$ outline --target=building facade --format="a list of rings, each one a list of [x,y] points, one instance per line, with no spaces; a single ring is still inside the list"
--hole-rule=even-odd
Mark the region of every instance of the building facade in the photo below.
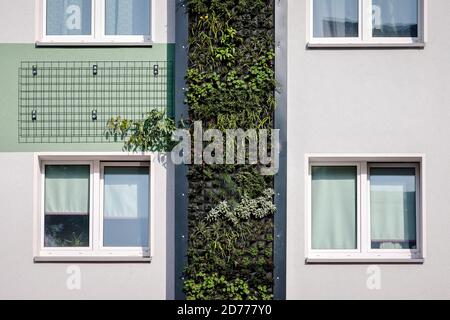
[[[448,155],[443,145],[449,133],[446,118],[449,99],[447,94],[450,64],[447,57],[450,41],[438,34],[449,25],[444,13],[450,9],[449,1],[313,1],[288,1],[287,6],[287,142],[287,271],[286,290],[288,299],[409,299],[448,298],[450,293],[446,275],[450,261],[441,243],[446,243],[449,205],[444,185],[449,173],[445,165]]]
[[[282,142],[281,164],[274,191],[284,192],[276,222],[275,263],[275,298],[298,299],[437,299],[450,297],[450,281],[446,276],[450,263],[445,244],[449,239],[450,205],[445,187],[450,171],[446,166],[450,153],[445,150],[445,140],[450,133],[447,123],[450,75],[450,39],[442,33],[449,28],[445,13],[450,10],[449,0],[277,0],[275,5],[276,51],[276,71],[279,85],[276,116]],[[175,266],[184,253],[178,246],[176,203],[181,196],[179,175],[164,155],[123,152],[123,142],[106,139],[104,123],[117,114],[136,119],[155,107],[173,117],[179,110],[184,88],[177,87],[185,72],[174,67],[183,50],[177,51],[176,28],[185,28],[176,18],[183,3],[173,0],[137,1],[81,0],[20,0],[0,2],[0,137],[0,171],[3,183],[0,189],[1,236],[0,299],[174,299],[179,273]],[[62,232],[59,225],[70,225],[69,232]]]

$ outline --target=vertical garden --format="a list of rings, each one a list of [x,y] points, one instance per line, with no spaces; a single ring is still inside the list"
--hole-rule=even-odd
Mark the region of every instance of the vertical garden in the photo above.
[[[261,175],[259,165],[228,165],[224,164],[208,165],[189,165],[188,250],[188,262],[185,272],[184,289],[187,299],[273,299],[273,217],[277,210],[273,202],[273,177]],[[204,129],[218,129],[225,133],[227,129],[271,129],[273,125],[275,80],[274,65],[274,0],[186,0],[189,18],[189,40],[186,102],[189,107],[189,122],[201,121]]]

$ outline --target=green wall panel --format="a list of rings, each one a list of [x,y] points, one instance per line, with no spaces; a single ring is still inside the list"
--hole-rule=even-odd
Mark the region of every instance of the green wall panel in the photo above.
[[[54,47],[36,48],[34,44],[0,44],[0,152],[67,151],[122,151],[123,142],[113,143],[109,142],[93,143],[19,143],[18,101],[19,97],[19,79],[18,72],[22,61],[173,61],[174,55],[174,44],[157,44],[151,47],[137,47],[133,48],[121,47],[90,48],[86,47],[68,48],[58,48]]]

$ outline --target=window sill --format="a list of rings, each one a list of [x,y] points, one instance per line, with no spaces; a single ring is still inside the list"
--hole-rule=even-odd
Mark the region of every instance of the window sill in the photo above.
[[[36,47],[148,47],[152,47],[154,42],[68,42],[38,41],[34,43]]]
[[[344,258],[338,259],[340,258],[306,258],[305,261],[306,264],[314,265],[315,264],[424,264],[425,260],[422,258],[397,258],[399,259],[391,258]]]
[[[55,256],[51,257],[47,256],[38,256],[33,259],[34,263],[150,263],[153,259],[150,257],[100,257],[102,256],[94,257],[95,256],[87,257],[73,257]]]
[[[402,48],[409,49],[407,48],[414,49],[425,49],[426,44],[422,42],[412,43],[321,43],[307,42],[307,48],[309,49],[332,48],[339,49],[339,48],[343,49],[348,48],[384,48],[389,49]]]

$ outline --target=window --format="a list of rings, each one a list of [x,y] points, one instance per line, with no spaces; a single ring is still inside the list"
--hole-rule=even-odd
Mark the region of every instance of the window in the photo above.
[[[83,44],[109,44],[120,43],[140,44],[151,43],[151,24],[152,0],[42,0],[41,17],[42,24],[41,28],[41,35],[38,41],[42,43]]]
[[[44,200],[44,246],[49,248],[54,247],[89,247],[90,239],[90,174],[90,166],[85,164],[73,164],[69,165],[59,164],[45,165]]]
[[[405,45],[424,44],[424,0],[310,0],[311,19],[310,28],[310,45],[381,45]]]
[[[150,162],[111,162],[97,160],[93,161],[42,161],[41,166],[41,219],[40,256],[75,257],[149,257],[150,251]]]
[[[308,259],[352,260],[365,259],[396,259],[405,260],[422,259],[421,228],[422,224],[421,195],[420,188],[421,184],[420,163],[412,162],[381,162],[361,161],[337,161],[333,162],[317,161],[310,161],[309,168],[309,204]]]

